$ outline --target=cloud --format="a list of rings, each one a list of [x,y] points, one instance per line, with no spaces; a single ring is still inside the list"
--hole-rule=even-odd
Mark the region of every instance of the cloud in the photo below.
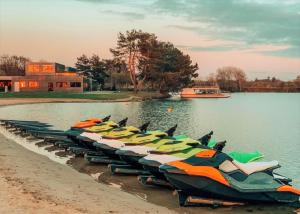
[[[112,10],[110,12],[115,15],[124,16],[130,19],[144,19],[152,15],[156,15],[162,17],[178,18],[182,20],[181,22],[165,25],[168,27],[189,31],[217,40],[227,40],[239,42],[241,46],[235,45],[233,47],[225,45],[219,47],[199,47],[192,48],[196,51],[206,50],[211,51],[215,50],[226,51],[239,48],[241,49],[254,47],[260,45],[289,46],[289,48],[279,50],[263,51],[258,51],[258,53],[288,57],[300,57],[300,18],[299,14],[300,8],[300,0],[202,0],[145,0],[141,1],[135,0],[129,0],[125,1],[119,0],[78,0],[82,2],[88,2],[111,5]]]
[[[182,50],[187,50],[195,52],[219,52],[238,51],[242,53],[255,53],[265,55],[274,56],[289,57],[293,57],[297,58],[300,57],[300,49],[297,47],[292,47],[288,45],[250,45],[237,42],[237,43],[226,41],[220,42],[219,40],[219,44],[213,45],[194,46],[180,45],[175,45]],[[217,42],[212,42],[215,43]]]
[[[183,30],[188,30],[203,35],[207,35],[213,38],[218,39],[241,41],[249,45],[290,45],[291,48],[273,52],[285,56],[298,57],[300,50],[300,18],[298,14],[300,7],[300,1],[294,1],[290,0],[286,1],[276,0],[225,0],[221,1],[213,0],[173,0],[171,5],[169,1],[157,0],[154,4],[155,12],[167,14],[171,16],[180,16],[187,20],[186,24],[182,25],[173,25],[172,27]],[[224,46],[224,51],[231,48]],[[272,54],[271,50],[264,54]]]
[[[106,10],[104,11],[100,11],[100,13],[111,14],[125,17],[129,19],[130,20],[141,20],[145,18],[145,15],[141,13],[129,12],[114,11],[112,10]]]

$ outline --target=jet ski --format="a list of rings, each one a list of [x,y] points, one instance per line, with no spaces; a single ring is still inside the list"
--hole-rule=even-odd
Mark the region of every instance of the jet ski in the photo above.
[[[83,121],[81,121],[72,126],[71,128],[76,129],[81,129],[86,128],[99,124],[103,122],[104,122],[106,121],[100,118],[91,118]],[[108,117],[110,117],[109,115]]]
[[[127,163],[134,166],[139,165],[138,160],[142,156],[135,156],[125,155],[118,153],[122,148],[134,148],[139,146],[137,145],[147,145],[147,148],[154,150],[161,145],[169,143],[172,147],[176,146],[181,147],[187,144],[196,144],[200,143],[184,135],[174,136],[173,135],[177,127],[177,125],[171,128],[167,132],[163,132],[159,130],[153,131],[145,131],[149,123],[146,123],[138,129],[134,127],[128,127],[120,129],[115,129],[102,137],[95,139],[98,137],[92,138],[96,141],[94,145],[102,150],[106,154],[110,157],[113,158],[121,159]]]
[[[126,126],[126,125],[128,118],[126,118],[117,123],[113,121],[110,120],[105,122],[100,123],[91,127],[82,129],[81,132],[73,135],[69,135],[70,138],[75,142],[76,142],[84,147],[94,150],[96,150],[95,146],[92,144],[96,141],[92,140],[95,138],[98,139],[102,139],[102,136],[108,133],[113,130],[121,127]]]
[[[205,136],[203,141],[200,140],[201,144],[196,145],[186,148],[181,149],[173,150],[173,152],[168,152],[162,147],[157,151],[153,151],[149,154],[139,160],[139,162],[145,170],[149,171],[155,177],[159,179],[165,180],[166,179],[163,173],[159,169],[160,165],[165,164],[169,162],[175,161],[184,160],[193,156],[201,152],[212,149],[217,150],[222,150],[227,142],[225,141],[216,143],[216,141],[212,140],[211,137],[212,133],[210,133]],[[261,159],[264,156],[258,151],[247,153],[243,153],[234,151],[234,152],[229,153],[229,157],[230,156],[237,161],[242,163],[246,163]],[[140,177],[139,179],[144,185],[148,182],[144,182],[149,178]]]
[[[190,197],[196,197],[247,203],[279,203],[290,204],[300,206],[300,191],[289,184],[290,180],[273,172],[273,170],[280,167],[278,161],[241,163],[235,160],[229,155],[222,152],[210,149],[211,150],[204,150],[187,159],[181,160],[175,160],[160,166],[159,170],[166,178],[178,191],[180,205],[188,205]]]
[[[82,133],[86,131],[88,132],[90,127],[97,126],[101,126],[105,125],[109,122],[110,122],[111,115],[110,115],[108,116],[107,116],[102,119],[94,118],[88,119],[84,121],[81,121],[73,125],[70,129],[66,131],[66,135],[71,138],[71,139],[76,140],[76,137]]]
[[[136,143],[130,144],[130,143],[116,151],[116,154],[120,156],[121,159],[132,165],[137,167],[142,168],[142,166],[139,162],[139,158],[140,159],[146,156],[151,152],[155,153],[171,153],[176,151],[183,150],[190,148],[199,144],[200,142],[190,138],[184,135],[174,136],[173,138],[173,132],[171,136],[171,134],[169,134],[151,142],[141,143]]]
[[[117,150],[122,147],[128,142],[130,138],[134,138],[135,135],[141,135],[145,134],[150,123],[148,122],[139,127],[139,128],[132,126],[126,126],[118,128],[116,128],[105,134],[86,134],[85,136],[89,138],[90,140],[94,141],[93,146],[97,148],[97,150],[100,150],[109,157],[113,159],[119,159],[119,156],[115,154],[116,150]],[[148,138],[145,139],[149,139],[149,136],[144,136]],[[156,137],[155,135],[151,135],[152,137]],[[158,135],[162,133],[157,133]]]

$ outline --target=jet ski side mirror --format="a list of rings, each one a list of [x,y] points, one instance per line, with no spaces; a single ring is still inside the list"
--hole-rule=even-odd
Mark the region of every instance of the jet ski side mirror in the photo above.
[[[106,122],[110,120],[111,116],[112,115],[109,115],[105,117],[102,119],[102,122]]]
[[[118,122],[119,127],[123,127],[126,126],[128,118],[127,116],[126,118],[125,118],[122,120]]]
[[[177,123],[176,125],[172,127],[168,130],[166,132],[170,138],[171,137],[173,136],[175,131],[176,131],[177,127]]]
[[[218,152],[222,152],[222,151],[226,144],[226,141],[224,141],[216,143],[216,145],[212,148]]]
[[[211,131],[211,132],[198,139],[198,141],[200,141],[202,145],[207,146],[208,146],[208,144],[210,140],[212,135],[213,135],[213,131]]]
[[[146,123],[139,127],[140,131],[142,132],[146,132],[149,125],[150,125],[150,121]]]

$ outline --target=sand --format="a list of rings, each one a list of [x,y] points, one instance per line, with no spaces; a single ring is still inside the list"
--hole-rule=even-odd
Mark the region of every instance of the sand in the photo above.
[[[1,98],[0,101],[0,106],[16,105],[25,104],[44,103],[75,103],[100,102],[105,102],[105,101],[98,100],[83,99],[57,98]],[[106,101],[107,102],[109,102],[110,101]],[[118,101],[117,99],[116,101]]]
[[[0,213],[90,213],[173,213],[166,208],[151,204],[144,201],[135,196],[104,184],[98,183],[91,177],[76,171],[68,166],[57,163],[50,160],[46,157],[32,152],[9,140],[0,135]]]

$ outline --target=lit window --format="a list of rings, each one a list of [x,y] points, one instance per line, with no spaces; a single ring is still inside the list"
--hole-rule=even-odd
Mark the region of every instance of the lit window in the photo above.
[[[20,81],[19,84],[20,89],[21,88],[25,88],[26,86],[26,81]]]
[[[42,71],[45,72],[52,72],[53,70],[53,66],[48,64],[49,65],[45,64],[43,65],[42,66]]]
[[[70,87],[81,87],[81,82],[70,82]]]
[[[29,72],[33,72],[33,65],[31,64],[28,65],[28,70]]]
[[[37,81],[29,81],[28,84],[29,88],[38,88],[39,85]]]
[[[40,70],[40,66],[37,64],[29,64],[28,67],[28,71],[31,72],[39,72]]]
[[[66,82],[56,82],[56,87],[63,88],[64,88],[68,87],[68,83]]]
[[[38,65],[34,65],[33,68],[34,73],[35,72],[39,72],[40,70],[40,66]]]

